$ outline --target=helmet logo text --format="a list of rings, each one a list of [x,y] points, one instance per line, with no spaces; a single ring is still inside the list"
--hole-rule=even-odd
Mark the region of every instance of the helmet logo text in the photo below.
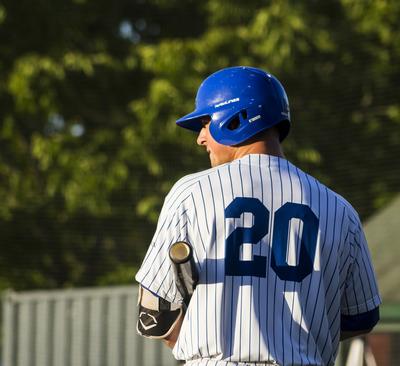
[[[236,98],[232,99],[229,100],[225,101],[224,101],[213,106],[216,108],[229,104],[237,102],[241,101],[240,100],[240,98]]]
[[[261,118],[261,115],[258,115],[254,117],[250,119],[249,120],[250,124],[251,123]]]

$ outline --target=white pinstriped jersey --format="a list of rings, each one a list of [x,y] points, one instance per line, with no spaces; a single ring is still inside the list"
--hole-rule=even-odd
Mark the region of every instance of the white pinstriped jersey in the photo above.
[[[186,241],[192,245],[200,279],[190,303],[173,353],[176,358],[186,360],[188,365],[239,365],[247,363],[290,365],[333,365],[339,343],[341,315],[355,315],[375,309],[381,302],[366,242],[358,215],[348,202],[312,177],[306,174],[285,159],[267,155],[252,154],[226,164],[182,178],[174,186],[165,200],[154,237],[135,280],[169,302],[179,302],[183,299],[178,291],[168,253],[169,246],[177,241]]]

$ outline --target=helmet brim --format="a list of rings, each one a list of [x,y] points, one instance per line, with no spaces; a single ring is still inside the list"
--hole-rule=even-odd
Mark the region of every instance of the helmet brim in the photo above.
[[[179,126],[193,131],[198,132],[202,129],[203,125],[203,119],[207,117],[210,118],[210,114],[205,111],[194,111],[177,120],[176,123]]]

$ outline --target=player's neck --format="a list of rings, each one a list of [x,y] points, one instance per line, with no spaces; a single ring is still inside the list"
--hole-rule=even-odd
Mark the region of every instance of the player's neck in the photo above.
[[[239,159],[247,155],[252,154],[265,154],[285,158],[282,147],[278,140],[272,139],[268,141],[256,141],[249,144],[239,146],[236,148],[234,160]]]

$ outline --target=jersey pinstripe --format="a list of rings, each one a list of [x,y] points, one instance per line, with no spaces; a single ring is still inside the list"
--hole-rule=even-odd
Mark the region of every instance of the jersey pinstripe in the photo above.
[[[187,365],[236,365],[259,362],[283,365],[333,365],[339,344],[341,315],[355,315],[375,309],[381,303],[365,237],[357,213],[346,200],[284,159],[267,155],[252,154],[232,162],[198,173],[186,176],[176,183],[165,199],[154,237],[136,278],[143,286],[171,302],[181,302],[182,298],[177,288],[168,252],[169,246],[177,241],[186,241],[192,245],[200,279],[185,316],[178,340],[173,350],[176,358],[188,361]],[[240,198],[256,204],[266,221],[259,224],[258,214],[245,209],[240,216],[227,214],[232,203]],[[262,275],[235,275],[235,262],[240,268],[244,262],[255,266],[257,259],[266,265],[261,269]],[[314,239],[307,219],[291,216],[285,222],[284,215],[292,207],[305,211],[317,224]],[[292,268],[304,269],[299,260],[312,257],[311,266],[302,279],[296,271],[295,280],[290,280]],[[238,248],[238,257],[227,262],[227,257],[231,258],[229,243],[236,243],[240,233],[243,241]],[[243,239],[247,237],[254,238],[256,227],[261,230],[260,239]],[[314,241],[312,249],[307,243]]]

